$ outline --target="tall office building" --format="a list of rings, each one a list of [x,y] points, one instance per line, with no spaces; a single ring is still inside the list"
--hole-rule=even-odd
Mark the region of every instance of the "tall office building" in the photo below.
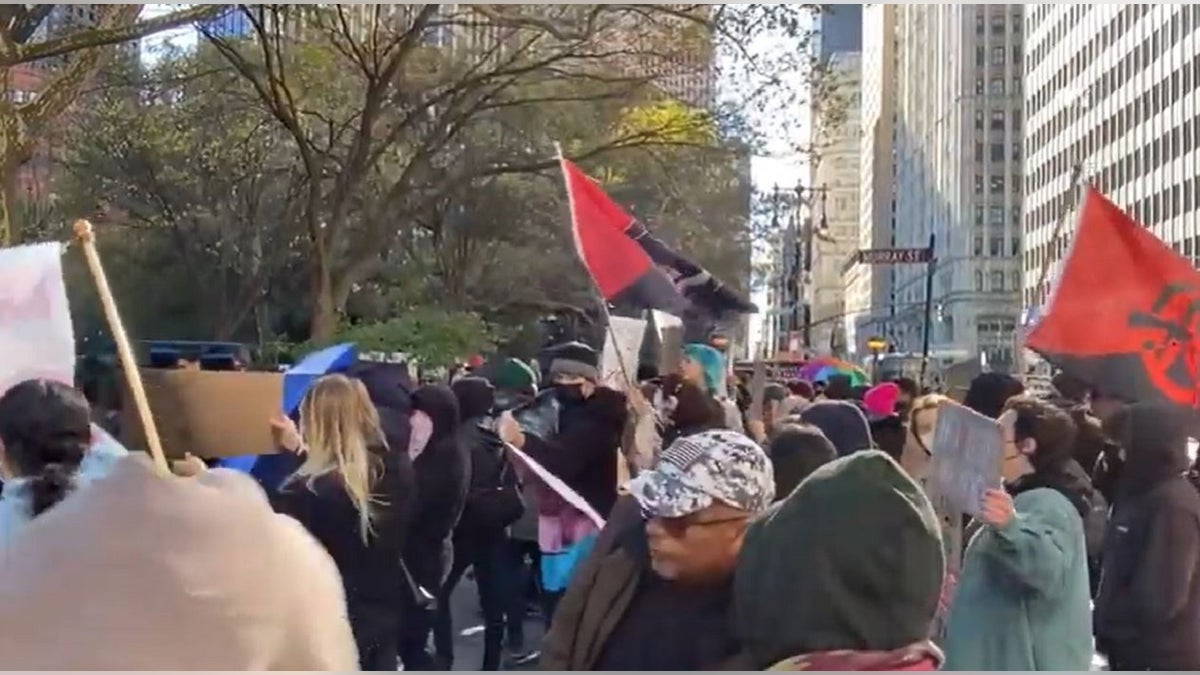
[[[834,78],[834,110],[824,110],[819,105],[814,115],[814,145],[812,185],[815,190],[813,210],[819,228],[813,233],[811,283],[808,295],[811,306],[811,331],[810,348],[818,353],[845,354],[848,350],[844,321],[847,312],[844,268],[859,244],[861,156],[860,96],[861,56],[859,52],[835,52],[826,56],[829,75]]]
[[[860,181],[859,220],[857,245],[859,249],[889,248],[893,246],[895,223],[895,198],[894,185],[895,169],[894,142],[896,130],[896,43],[896,5],[876,3],[864,5],[862,12],[861,107]],[[887,335],[894,310],[891,298],[894,271],[891,267],[850,264],[845,268],[846,314],[844,321],[848,353],[856,356],[867,353],[866,342],[873,337]]]
[[[1067,217],[1062,235],[1055,243],[1053,233],[1060,218],[1074,206],[1069,183],[1076,164],[1081,165],[1084,178],[1181,253],[1196,262],[1200,253],[1200,6],[1168,4],[1058,5],[1028,5],[1025,109],[1028,192],[1024,222],[1025,236],[1023,299],[1025,307],[1034,311],[1044,302],[1045,288],[1036,288],[1044,267],[1053,274],[1069,242],[1074,221]]]
[[[931,348],[944,362],[983,354],[993,369],[1006,370],[1014,363],[1013,345],[1019,310],[1022,192],[1022,96],[1024,11],[1021,5],[897,5],[897,42],[896,213],[895,247],[925,247],[935,235],[937,263],[932,284]],[[927,272],[926,265],[895,265],[890,342],[900,351],[919,352],[923,345]]]

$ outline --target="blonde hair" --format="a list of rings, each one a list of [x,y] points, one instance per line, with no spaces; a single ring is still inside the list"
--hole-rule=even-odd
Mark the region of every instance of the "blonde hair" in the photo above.
[[[335,374],[318,378],[300,404],[300,430],[307,449],[303,463],[287,481],[303,481],[311,492],[317,479],[330,474],[336,475],[359,514],[361,536],[365,543],[373,532],[374,505],[383,503],[372,496],[372,488],[382,471],[382,459],[371,451],[372,446],[386,447],[378,413],[361,381]]]

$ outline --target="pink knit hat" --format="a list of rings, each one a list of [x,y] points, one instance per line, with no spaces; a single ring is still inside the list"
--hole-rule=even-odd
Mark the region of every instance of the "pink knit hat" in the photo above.
[[[892,382],[884,382],[870,389],[863,395],[863,404],[869,418],[873,420],[889,417],[895,414],[895,408],[901,392],[899,386]]]

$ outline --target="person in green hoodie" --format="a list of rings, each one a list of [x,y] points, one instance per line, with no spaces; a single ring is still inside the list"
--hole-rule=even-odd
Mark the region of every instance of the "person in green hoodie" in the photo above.
[[[943,582],[944,556],[937,516],[924,492],[891,457],[877,450],[864,450],[828,463],[809,475],[793,492],[753,522],[746,532],[735,573],[733,600],[741,654],[736,665],[748,670],[936,670],[943,655],[929,639]]]
[[[1070,415],[1055,406],[1024,395],[1008,400],[999,420],[1005,439],[1004,474],[1006,488],[986,492],[981,507],[982,528],[971,540],[965,552],[961,575],[949,611],[943,645],[946,655],[945,670],[1022,670],[1089,671],[1093,653],[1090,595],[1083,516],[1087,511],[1092,490],[1085,474],[1072,457],[1076,427]]]

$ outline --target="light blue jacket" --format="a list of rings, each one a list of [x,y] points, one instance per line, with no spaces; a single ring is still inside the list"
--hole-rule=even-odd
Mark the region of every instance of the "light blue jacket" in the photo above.
[[[1067,498],[1054,490],[1042,488],[1022,493],[1015,498],[1016,517],[1003,529],[986,527],[975,536],[966,550],[961,574],[947,621],[943,670],[1089,671],[1093,652],[1089,585],[1082,517]]]
[[[5,482],[0,498],[0,548],[6,547],[12,540],[31,520],[27,479],[16,478]],[[77,488],[107,476],[118,461],[129,454],[128,450],[100,428],[93,425],[93,444],[81,463],[76,479]]]

